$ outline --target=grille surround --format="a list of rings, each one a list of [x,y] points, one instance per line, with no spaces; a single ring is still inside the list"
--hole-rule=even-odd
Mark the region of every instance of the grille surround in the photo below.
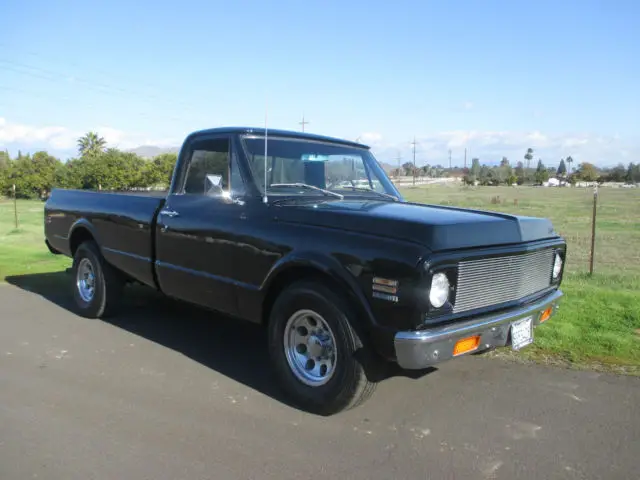
[[[461,261],[457,265],[457,283],[452,313],[456,314],[485,307],[495,306],[505,303],[519,300],[547,289],[552,285],[552,272],[556,249],[550,248],[543,249],[524,253]]]

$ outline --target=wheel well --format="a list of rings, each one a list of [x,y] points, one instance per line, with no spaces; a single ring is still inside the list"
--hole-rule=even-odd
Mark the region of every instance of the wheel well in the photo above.
[[[262,317],[262,324],[267,327],[271,310],[279,294],[288,286],[299,280],[309,280],[318,281],[341,297],[352,310],[357,319],[352,325],[361,342],[366,346],[372,347],[374,343],[369,330],[366,326],[368,313],[363,305],[351,295],[347,293],[345,288],[336,279],[316,268],[304,266],[290,268],[278,274],[268,289],[263,302]],[[373,381],[380,381],[388,377],[388,363],[374,351],[370,349],[360,349],[358,354],[366,371],[367,378]]]
[[[73,232],[70,239],[70,250],[72,255],[74,255],[77,249],[83,242],[88,241],[94,240],[94,237],[88,229],[84,227],[77,227]]]
[[[354,313],[359,317],[365,314],[360,304],[349,295],[345,293],[343,287],[334,278],[318,269],[307,266],[301,266],[297,267],[291,267],[277,275],[268,289],[264,298],[262,312],[262,323],[267,326],[269,319],[271,310],[276,299],[285,288],[297,281],[302,280],[311,280],[319,282],[339,295],[347,302],[350,307],[354,309]]]

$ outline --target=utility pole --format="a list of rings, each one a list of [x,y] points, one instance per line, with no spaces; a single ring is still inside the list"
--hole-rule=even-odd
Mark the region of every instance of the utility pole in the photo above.
[[[14,204],[14,208],[15,226],[16,231],[19,227],[19,226],[17,207],[16,187],[15,183],[12,185],[12,189]]]
[[[449,167],[450,171],[452,167],[451,152],[451,149],[449,149]]]
[[[397,170],[399,176],[401,169],[401,162],[402,156],[400,152],[398,152],[398,154],[396,158],[397,162]]]
[[[305,130],[305,125],[310,123],[307,121],[305,121],[305,117],[303,112],[302,119],[302,121],[298,123],[302,126],[302,132],[306,131]]]
[[[415,135],[413,141],[411,144],[413,148],[413,184],[415,187],[416,177],[416,144]]]
[[[467,149],[465,146],[464,157],[464,167],[466,170],[467,166]]]

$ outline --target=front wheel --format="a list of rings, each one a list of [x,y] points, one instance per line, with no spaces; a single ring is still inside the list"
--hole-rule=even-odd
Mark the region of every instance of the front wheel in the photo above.
[[[285,289],[275,301],[269,320],[269,352],[279,381],[284,390],[294,402],[310,412],[328,415],[360,405],[371,396],[376,384],[368,380],[361,359],[367,355],[356,355],[361,350],[367,350],[350,323],[355,320],[353,314],[341,297],[319,282],[299,282]]]
[[[74,255],[72,270],[74,300],[78,311],[81,315],[90,318],[97,318],[109,316],[115,311],[123,292],[124,282],[112,266],[105,261],[98,248],[94,242],[84,242],[79,246]]]

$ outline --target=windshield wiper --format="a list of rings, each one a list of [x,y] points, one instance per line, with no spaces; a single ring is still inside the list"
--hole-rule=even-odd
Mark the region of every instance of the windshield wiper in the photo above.
[[[290,187],[305,188],[321,192],[327,196],[333,196],[342,199],[345,197],[338,193],[327,190],[316,186],[303,183],[281,183],[277,184],[272,184],[268,187]]]
[[[396,201],[400,200],[395,196],[384,192],[379,192],[368,187],[348,186],[350,187],[340,187],[340,189],[351,189],[355,191],[364,191],[370,193],[372,193],[392,199]]]

